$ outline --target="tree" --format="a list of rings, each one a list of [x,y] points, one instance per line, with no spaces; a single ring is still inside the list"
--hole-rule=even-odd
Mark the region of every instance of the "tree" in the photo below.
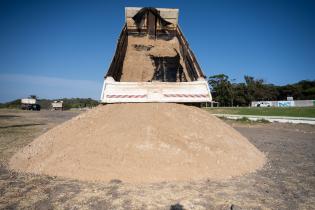
[[[246,87],[245,83],[233,83],[235,84],[231,84],[233,85],[234,99],[234,104],[232,105],[237,106],[247,106],[248,104],[248,103],[245,96],[246,88]]]
[[[37,99],[37,96],[35,95],[30,95],[29,97],[32,99]]]
[[[217,75],[210,76],[208,81],[209,83],[214,100],[219,102],[223,106],[246,106],[250,105],[252,101],[265,101],[278,100],[278,98],[282,97],[278,87],[272,84],[268,84],[262,79],[256,79],[251,76],[244,76],[245,83],[235,83],[234,80],[230,80],[228,76],[224,74],[219,74]],[[312,95],[315,89],[308,89],[308,91],[304,91],[304,95]],[[304,87],[311,87],[310,83],[303,83]],[[299,91],[299,88],[294,88],[295,91]],[[289,92],[293,92],[290,88]],[[298,87],[302,86],[300,83]],[[285,93],[285,100],[287,95]],[[283,92],[288,92],[288,91]]]
[[[288,96],[292,96],[296,100],[315,100],[315,80],[302,80],[296,83],[282,86],[275,86],[275,85],[266,83],[263,79],[256,79],[251,76],[244,76],[244,83],[236,83],[232,80],[230,80],[228,76],[224,74],[218,74],[209,77],[208,82],[209,83],[214,100],[219,102],[221,106],[246,106],[250,105],[252,101],[263,101],[282,100],[286,100]]]
[[[254,77],[248,76],[244,76],[245,83],[246,87],[245,96],[248,106],[252,101],[267,101],[276,100],[279,94],[277,88],[277,87],[272,84],[266,84],[264,80],[260,79],[254,79]]]
[[[208,81],[214,100],[220,103],[220,105],[225,106],[229,106],[233,105],[234,96],[233,92],[233,88],[228,76],[224,74],[219,74],[217,75],[209,76]]]

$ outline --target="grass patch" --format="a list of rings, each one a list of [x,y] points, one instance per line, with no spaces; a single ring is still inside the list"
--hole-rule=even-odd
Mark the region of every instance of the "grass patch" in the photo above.
[[[270,123],[268,120],[264,119],[259,119],[255,122],[262,123]]]
[[[239,119],[230,119],[224,116],[219,116],[219,118],[225,121],[234,121],[245,124],[251,124],[266,123],[271,123],[267,120],[263,119],[253,120],[248,119],[250,118],[244,117],[243,117]]]
[[[217,108],[203,108],[208,111],[212,114],[229,114],[244,115],[248,115],[269,116],[279,116],[300,117],[315,117],[315,107],[221,107]]]
[[[236,119],[237,122],[246,123],[251,123],[249,124],[258,123],[270,123],[269,121],[264,119],[252,120],[246,117],[243,117],[239,119]]]
[[[249,118],[245,117],[243,117],[239,119],[236,119],[236,121],[243,123],[251,123],[252,122]]]

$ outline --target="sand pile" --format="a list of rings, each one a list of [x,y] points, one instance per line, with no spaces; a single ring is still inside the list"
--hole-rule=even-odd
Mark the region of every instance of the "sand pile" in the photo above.
[[[53,175],[84,180],[94,180],[109,181],[113,179],[119,179],[125,182],[135,183],[144,182],[155,182],[177,180],[195,180],[208,178],[218,180],[240,175],[250,172],[262,167],[265,161],[265,156],[259,151],[242,135],[219,119],[198,108],[175,104],[164,104],[118,104],[101,106],[80,115],[50,130],[35,140],[12,157],[9,164],[12,169],[40,174]]]

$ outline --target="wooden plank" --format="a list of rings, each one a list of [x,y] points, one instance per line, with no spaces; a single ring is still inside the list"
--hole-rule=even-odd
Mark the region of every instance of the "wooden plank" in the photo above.
[[[127,28],[137,28],[137,27],[133,19],[132,18],[128,18],[126,21],[127,25]],[[147,28],[146,21],[144,21],[142,27],[143,28]]]
[[[161,17],[166,18],[164,19],[168,18],[173,19],[178,19],[179,14],[179,10],[177,9],[168,10],[170,9],[162,9],[164,10],[159,10],[160,12]]]
[[[147,21],[148,23],[148,32],[149,36],[154,38],[156,35],[156,19],[155,15],[151,14],[153,13],[148,13]]]
[[[174,19],[178,19],[179,9],[160,8],[157,8],[160,12],[161,17],[166,18]],[[125,17],[128,18],[132,17],[141,9],[143,8],[139,7],[126,7],[125,10]]]
[[[177,19],[170,18],[166,18],[164,19],[170,22],[175,25],[177,25]],[[135,21],[131,18],[127,18],[126,20],[127,24],[129,21],[131,23]]]
[[[127,18],[126,22],[127,24],[128,29],[132,28],[136,28],[137,27],[133,19],[131,18]],[[171,28],[176,28],[177,24],[176,20],[174,19],[165,19],[168,21],[172,23],[172,24],[167,27]],[[144,26],[141,28],[147,28],[146,21],[143,22],[145,23],[141,26]],[[157,27],[160,28],[160,26]]]

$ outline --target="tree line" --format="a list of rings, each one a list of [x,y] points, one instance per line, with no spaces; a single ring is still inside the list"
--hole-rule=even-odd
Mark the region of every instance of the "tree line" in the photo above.
[[[208,81],[212,94],[213,100],[220,103],[220,106],[249,106],[252,101],[261,101],[284,100],[288,97],[292,97],[296,100],[315,100],[315,80],[302,80],[296,83],[280,86],[268,83],[261,79],[256,79],[251,76],[244,76],[244,82],[236,83],[235,80],[231,79],[226,74],[219,74],[208,77]],[[89,107],[97,106],[100,102],[89,98],[64,98],[57,100],[62,100],[65,109]],[[0,104],[0,108],[20,108],[22,100],[18,99],[10,102]],[[46,99],[37,99],[38,104],[40,104],[43,109],[49,109],[54,100]],[[35,95],[30,97],[36,97]]]
[[[287,85],[279,86],[272,84],[267,83],[262,79],[256,79],[251,76],[244,76],[244,82],[236,83],[235,80],[231,79],[227,75],[223,74],[219,74],[208,77],[208,81],[212,95],[214,101],[219,102],[221,106],[249,106],[252,101],[262,101],[285,100],[289,97],[293,97],[295,101],[296,100],[315,100],[315,80],[302,80],[296,83]]]

